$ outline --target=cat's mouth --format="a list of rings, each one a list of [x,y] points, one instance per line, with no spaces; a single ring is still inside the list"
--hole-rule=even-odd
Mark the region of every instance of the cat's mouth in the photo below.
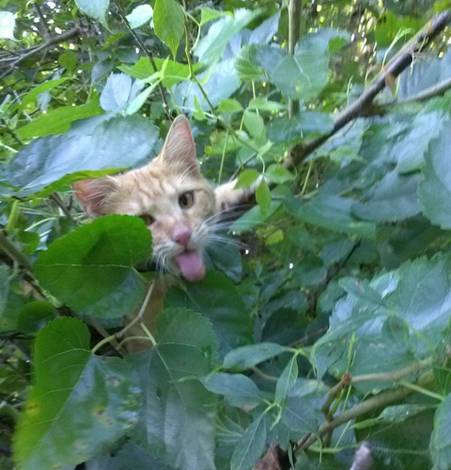
[[[187,250],[175,256],[175,262],[181,274],[187,281],[194,282],[199,281],[205,277],[206,269],[200,252],[193,250]]]

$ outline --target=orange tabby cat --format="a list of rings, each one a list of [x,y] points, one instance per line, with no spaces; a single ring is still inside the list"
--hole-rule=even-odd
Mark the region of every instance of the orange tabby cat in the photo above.
[[[115,176],[109,176],[97,179],[80,181],[74,184],[75,193],[91,217],[107,214],[124,214],[141,216],[153,234],[153,255],[157,265],[163,270],[179,274],[188,281],[193,282],[201,280],[205,275],[205,267],[203,253],[208,243],[215,239],[214,229],[218,214],[247,199],[252,191],[235,188],[235,180],[214,189],[201,174],[189,123],[185,116],[178,116],[172,124],[160,154],[144,167]],[[160,284],[152,296],[150,312],[145,322],[149,322],[161,308],[165,288]]]

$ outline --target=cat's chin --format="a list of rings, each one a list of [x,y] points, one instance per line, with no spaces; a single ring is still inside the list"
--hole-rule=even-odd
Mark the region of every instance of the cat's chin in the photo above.
[[[206,270],[201,253],[195,250],[188,250],[181,253],[174,258],[175,263],[183,278],[190,282],[196,282],[202,280],[205,276]]]

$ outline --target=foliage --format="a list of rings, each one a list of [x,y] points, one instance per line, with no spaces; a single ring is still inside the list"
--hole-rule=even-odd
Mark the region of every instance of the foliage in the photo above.
[[[413,65],[398,77],[386,76],[386,89],[343,128],[336,128],[335,112],[354,100],[434,13],[449,10],[449,1],[303,1],[299,40],[292,54],[288,52],[288,2],[226,0],[217,2],[71,0],[35,2],[0,0],[0,374],[0,468],[34,469],[71,468],[85,462],[87,468],[250,469],[275,443],[286,468],[350,468],[356,448],[366,440],[378,468],[450,469],[451,238],[450,93],[433,87],[451,79],[451,55],[447,31],[438,36],[428,53],[415,55]],[[172,117],[181,112],[190,117],[204,174],[215,184],[237,175],[240,187],[256,185],[256,205],[229,224],[229,238],[239,237],[243,246],[208,247],[209,273],[202,282],[172,287],[154,331],[140,326],[140,339],[153,347],[139,354],[124,354],[122,329],[143,303],[154,273],[150,272],[151,236],[139,218],[115,215],[87,222],[71,191],[72,182],[140,166],[158,153]]]

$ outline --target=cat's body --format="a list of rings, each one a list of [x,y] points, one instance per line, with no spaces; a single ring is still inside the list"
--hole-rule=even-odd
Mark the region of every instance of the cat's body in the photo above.
[[[172,124],[160,154],[144,167],[117,176],[81,181],[74,185],[76,195],[84,206],[89,215],[93,217],[108,214],[117,214],[136,215],[142,217],[152,232],[153,240],[153,256],[158,267],[163,271],[179,275],[191,282],[200,281],[205,275],[204,250],[211,241],[218,240],[215,232],[219,215],[225,210],[246,200],[250,196],[251,190],[236,189],[234,180],[214,189],[202,175],[196,157],[195,146],[188,121],[185,117],[179,116]],[[144,317],[145,324],[150,324],[162,308],[166,281],[160,280],[155,283]]]

